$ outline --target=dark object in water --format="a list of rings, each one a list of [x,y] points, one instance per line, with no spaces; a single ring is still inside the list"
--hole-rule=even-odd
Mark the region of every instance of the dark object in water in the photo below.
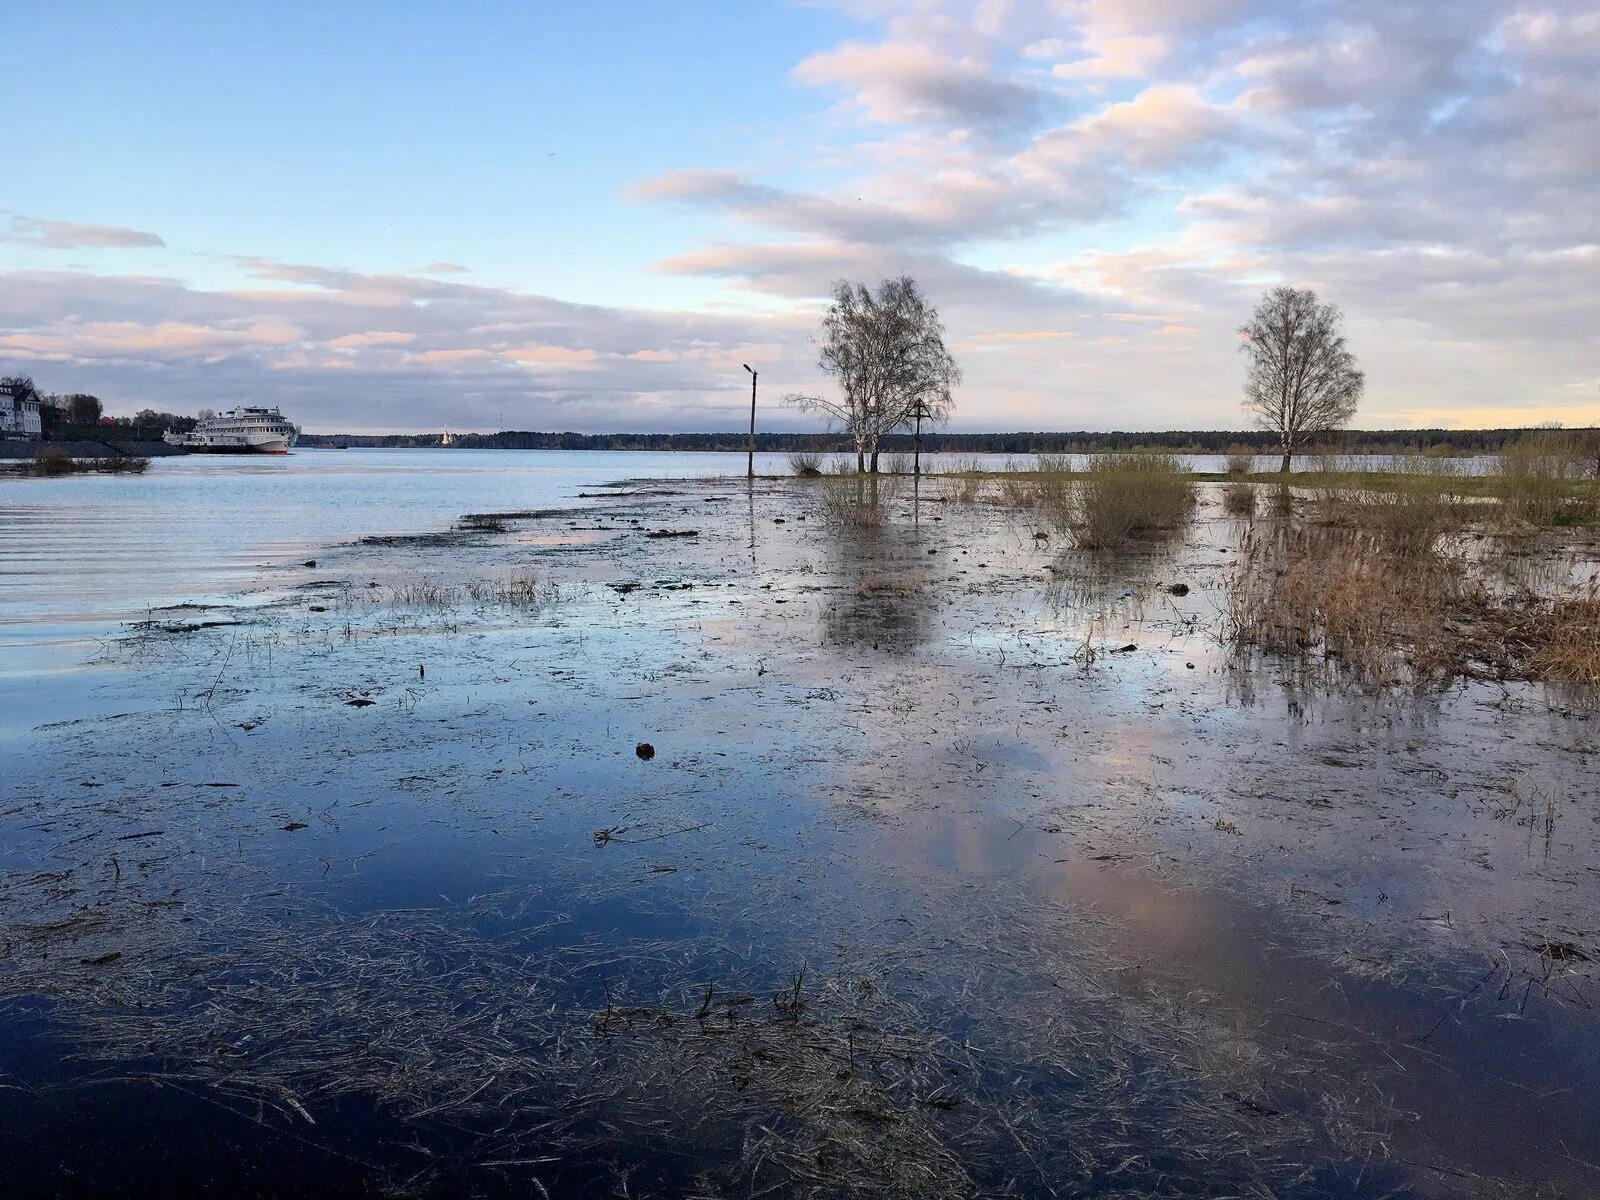
[[[1180,597],[1188,594],[1190,590],[1187,584],[1181,583],[1174,583],[1166,589],[1171,595]]]
[[[1112,652],[1117,653],[1127,653],[1136,651],[1138,647],[1136,643],[1129,643],[1117,648]]]
[[[655,539],[690,537],[698,537],[700,531],[695,529],[685,530],[663,530],[646,531],[645,537]]]
[[[647,742],[641,742],[636,745],[635,752],[638,758],[645,761],[651,760],[655,755],[655,749],[651,743]]]
[[[281,827],[283,831],[292,832],[309,827],[305,822],[292,821]]]
[[[122,958],[121,952],[113,951],[97,956],[80,959],[80,965],[95,966],[107,965]]]
[[[346,701],[348,706],[357,707],[363,707],[370,706],[376,703],[374,700],[364,697],[356,697]]]
[[[317,565],[317,560],[313,559],[303,561],[302,566],[309,568],[315,568]]]

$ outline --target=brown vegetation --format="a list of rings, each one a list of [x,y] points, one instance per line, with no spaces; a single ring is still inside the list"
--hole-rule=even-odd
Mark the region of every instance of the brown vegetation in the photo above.
[[[1557,430],[1539,430],[1509,442],[1497,457],[1505,514],[1519,522],[1536,526],[1569,523],[1594,513],[1594,498],[1592,488],[1587,503],[1572,483],[1594,475],[1596,466],[1588,447],[1572,434]]]
[[[1246,534],[1228,596],[1224,636],[1233,643],[1298,658],[1312,655],[1365,685],[1424,688],[1463,678],[1535,681],[1579,685],[1578,702],[1588,705],[1600,700],[1600,588],[1592,581],[1577,594],[1555,585],[1544,595],[1523,586],[1508,591],[1492,587],[1483,563],[1469,558],[1459,546],[1460,512],[1437,485],[1422,485],[1379,502],[1367,496],[1346,501],[1336,520],[1302,523],[1287,519],[1268,522]]]
[[[31,465],[31,474],[47,477],[58,477],[76,473],[120,473],[137,474],[142,473],[148,468],[149,462],[147,458],[120,454],[99,458],[74,459],[54,445],[42,445],[36,452]]]
[[[1180,457],[1165,453],[1120,453],[1095,456],[1072,488],[1062,488],[1045,499],[1058,528],[1071,531],[1081,548],[1111,548],[1131,539],[1169,534],[1180,528],[1194,506],[1193,484]]]
[[[1226,473],[1231,476],[1244,476],[1254,472],[1255,460],[1255,452],[1252,446],[1241,444],[1234,444],[1229,447],[1226,453]]]
[[[1222,504],[1226,514],[1236,517],[1253,517],[1257,509],[1257,496],[1255,487],[1248,484],[1236,484],[1225,487],[1222,494]]]

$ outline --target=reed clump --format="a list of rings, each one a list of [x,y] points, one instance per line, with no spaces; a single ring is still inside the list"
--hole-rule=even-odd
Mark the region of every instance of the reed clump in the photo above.
[[[39,448],[34,455],[32,471],[36,475],[47,477],[57,477],[72,473],[78,469],[74,460],[56,447],[46,445]]]
[[[1501,480],[1502,512],[1516,523],[1543,526],[1572,523],[1594,515],[1594,488],[1585,495],[1580,481],[1594,475],[1595,465],[1587,447],[1575,435],[1559,430],[1540,430],[1523,435],[1508,443],[1497,457],[1497,472]]]
[[[1255,452],[1253,447],[1237,443],[1227,447],[1225,469],[1229,476],[1243,476],[1253,473],[1255,465]]]
[[[1391,481],[1382,488],[1368,491],[1344,490],[1331,491],[1325,502],[1331,521],[1369,531],[1377,538],[1384,551],[1410,561],[1430,554],[1464,527],[1464,514],[1458,490],[1459,469],[1452,461],[1434,458],[1418,458],[1393,474]]]
[[[1255,516],[1258,500],[1255,486],[1248,484],[1233,484],[1225,487],[1222,494],[1222,504],[1224,512],[1231,517],[1248,518]]]
[[[823,461],[821,455],[811,451],[792,452],[788,457],[790,468],[796,476],[807,477],[817,477],[823,474]]]
[[[1592,581],[1583,592],[1555,600],[1547,614],[1538,614],[1533,621],[1533,650],[1529,657],[1530,674],[1547,682],[1579,685],[1589,690],[1585,694],[1592,705],[1600,697],[1600,637],[1600,585]]]
[[[1315,653],[1342,666],[1362,682],[1381,686],[1430,680],[1456,660],[1458,648],[1448,613],[1462,601],[1467,584],[1457,560],[1434,554],[1408,555],[1394,552],[1381,533],[1357,527],[1317,524],[1253,529],[1242,539],[1238,564],[1228,590],[1225,623],[1226,637],[1234,643],[1292,657]]]
[[[1071,489],[1062,489],[1051,513],[1059,529],[1071,532],[1080,548],[1110,548],[1133,539],[1167,535],[1180,529],[1194,508],[1194,488],[1183,461],[1175,454],[1126,452],[1095,455]]]
[[[149,459],[138,456],[118,454],[97,458],[74,459],[55,446],[45,445],[36,450],[31,466],[31,474],[46,477],[59,477],[71,474],[92,473],[143,474],[149,466]]]
[[[830,482],[820,490],[820,516],[827,525],[837,528],[876,528],[887,523],[887,508],[900,492],[899,478],[891,476],[856,475],[847,480]]]

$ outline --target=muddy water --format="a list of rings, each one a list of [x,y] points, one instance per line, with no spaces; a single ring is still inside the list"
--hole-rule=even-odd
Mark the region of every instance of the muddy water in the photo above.
[[[1212,632],[1238,528],[1208,506],[1180,546],[1115,557],[1062,555],[1027,513],[895,495],[876,525],[840,525],[804,484],[707,484],[653,490],[445,540],[318,546],[316,568],[288,568],[215,608],[175,610],[106,642],[87,668],[24,680],[26,713],[0,742],[0,985],[8,1031],[0,1056],[0,1129],[0,1169],[31,1193],[711,1195],[1591,1195],[1600,1184],[1594,998],[1600,722],[1541,689],[1471,686],[1428,697],[1361,695],[1273,662],[1236,663]],[[531,573],[558,588],[533,610],[462,590]]]

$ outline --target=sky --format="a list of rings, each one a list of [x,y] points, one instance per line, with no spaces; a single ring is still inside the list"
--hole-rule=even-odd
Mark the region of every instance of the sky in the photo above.
[[[43,391],[95,393],[112,413],[273,403],[310,431],[535,430],[612,431],[737,430],[748,417],[747,363],[759,370],[764,429],[815,428],[781,397],[828,388],[813,342],[832,281],[912,274],[939,309],[964,376],[951,428],[973,430],[1245,428],[1237,329],[1270,285],[1308,286],[1340,307],[1368,388],[1355,424],[1367,428],[1600,424],[1600,13],[1590,0],[907,0],[518,3],[0,3],[0,38],[14,67],[0,100],[0,374],[31,374]]]

